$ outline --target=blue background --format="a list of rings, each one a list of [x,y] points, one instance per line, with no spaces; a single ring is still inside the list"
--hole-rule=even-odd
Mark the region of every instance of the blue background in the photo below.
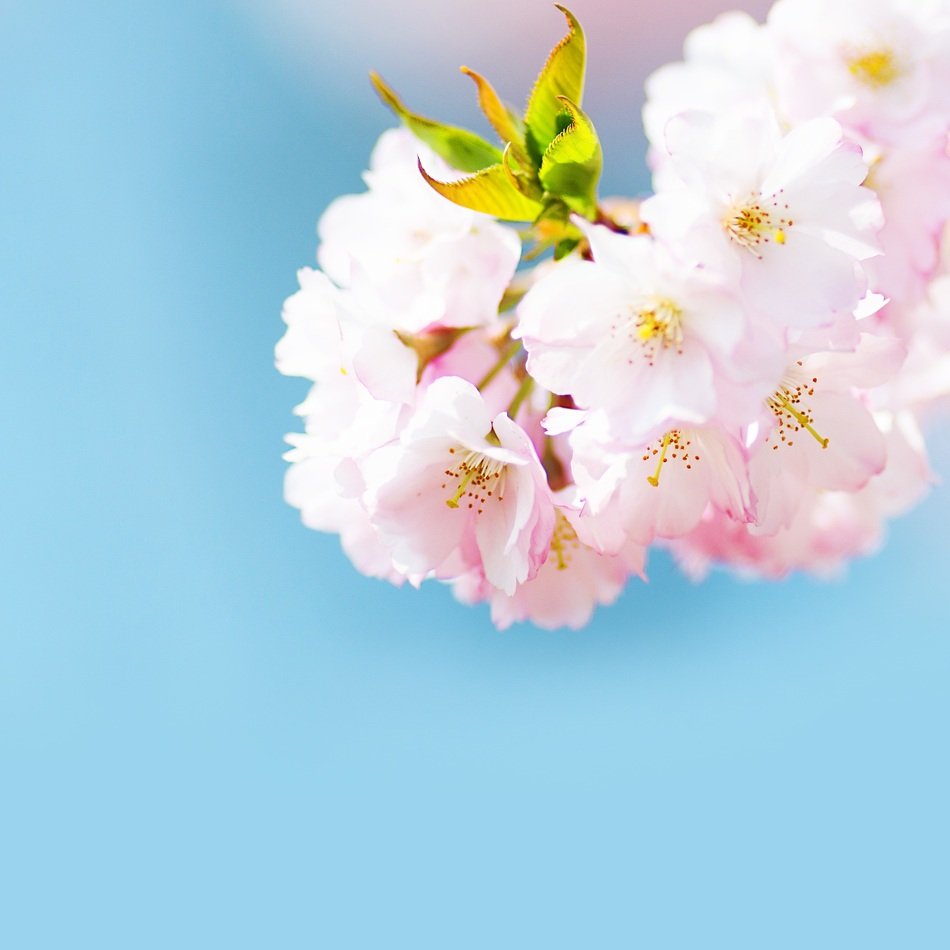
[[[304,388],[271,369],[282,299],[294,289],[294,268],[313,259],[315,217],[336,193],[356,189],[373,139],[388,121],[367,90],[363,63],[329,40],[310,64],[327,85],[304,81],[234,7],[210,1],[2,3],[0,166],[0,513],[0,947],[25,948],[948,947],[948,904],[948,493],[943,489],[894,527],[886,550],[838,583],[747,584],[721,575],[695,587],[655,558],[650,586],[635,585],[583,633],[493,632],[485,611],[460,608],[441,587],[398,591],[355,574],[332,539],[304,530],[281,498],[283,438]],[[639,166],[636,103],[601,100],[606,142],[629,146],[628,168]],[[646,183],[615,164],[606,190],[636,191]],[[935,432],[935,466],[948,471],[949,438]]]

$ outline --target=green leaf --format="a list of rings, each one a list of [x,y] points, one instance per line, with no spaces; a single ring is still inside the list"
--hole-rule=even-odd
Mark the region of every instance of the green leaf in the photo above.
[[[545,194],[535,171],[527,172],[513,162],[513,146],[510,142],[503,153],[502,164],[512,183],[522,194],[535,201],[540,202]]]
[[[375,90],[381,99],[400,119],[414,135],[456,169],[466,172],[476,172],[500,162],[502,155],[500,150],[477,134],[461,128],[446,125],[421,116],[408,110],[397,95],[376,72],[370,72],[370,78]]]
[[[596,132],[588,117],[576,104],[565,97],[560,97],[560,102],[570,119],[569,123],[544,151],[540,173],[540,180],[546,191],[561,198],[572,210],[591,218],[596,217],[597,203],[597,188],[603,164],[602,149]]]
[[[533,221],[542,209],[541,204],[524,195],[516,188],[504,166],[500,163],[480,171],[473,176],[454,182],[441,182],[434,179],[426,172],[420,160],[419,168],[424,178],[433,189],[451,201],[463,207],[489,214],[501,220],[518,221]]]
[[[566,16],[569,26],[569,32],[552,50],[530,94],[525,115],[527,147],[538,166],[545,150],[561,131],[558,125],[558,115],[564,111],[559,98],[564,97],[578,104],[582,103],[586,60],[586,44],[582,29],[576,18],[566,7],[555,5]]]
[[[580,243],[580,239],[572,237],[557,243],[554,249],[554,260],[559,261],[570,255],[577,248]]]

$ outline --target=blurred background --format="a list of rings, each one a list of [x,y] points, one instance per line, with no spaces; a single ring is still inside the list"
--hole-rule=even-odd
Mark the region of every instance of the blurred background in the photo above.
[[[460,608],[441,587],[398,591],[355,574],[332,539],[305,530],[281,498],[283,438],[306,387],[271,368],[282,299],[295,289],[295,268],[314,261],[316,217],[336,194],[357,189],[374,138],[391,123],[365,79],[374,66],[419,110],[462,123],[479,121],[461,62],[488,74],[509,99],[520,100],[564,23],[546,0],[381,4],[372,0],[0,0],[0,516],[0,947],[11,948],[947,947],[949,674],[947,539],[950,493],[944,488],[894,527],[886,549],[835,583],[748,584],[723,575],[694,587],[658,556],[648,586],[636,585],[581,633],[493,632],[485,611]],[[605,192],[639,193],[647,187],[639,115],[644,75],[679,52],[686,30],[737,4],[728,0],[574,0],[592,47],[587,107],[607,149]],[[950,472],[950,437],[934,432],[934,467]],[[765,2],[738,4],[761,16]]]

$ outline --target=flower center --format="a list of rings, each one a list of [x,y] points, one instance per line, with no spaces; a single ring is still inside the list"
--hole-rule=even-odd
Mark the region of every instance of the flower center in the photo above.
[[[691,451],[693,440],[680,430],[675,429],[668,432],[645,450],[641,460],[648,463],[655,462],[655,468],[652,475],[647,476],[647,481],[654,487],[659,487],[660,479],[664,466],[671,461],[678,462],[688,470],[693,469],[693,463],[701,460],[700,456]]]
[[[460,447],[448,450],[453,456],[461,453],[461,460],[453,467],[447,468],[444,473],[448,480],[440,486],[447,491],[451,488],[450,482],[453,478],[457,482],[454,492],[445,502],[448,507],[456,509],[467,503],[467,509],[475,509],[479,515],[484,511],[483,507],[490,499],[503,500],[504,475],[507,464],[475,450],[468,450]]]
[[[815,428],[813,413],[802,403],[806,398],[814,395],[818,377],[812,377],[809,381],[798,382],[787,378],[779,388],[766,402],[778,421],[777,433],[779,441],[773,444],[773,451],[777,451],[780,443],[793,447],[796,434],[803,431],[807,433],[817,441],[824,450],[829,446],[829,439],[822,436]],[[771,435],[766,438],[766,442],[771,441]]]
[[[850,73],[859,82],[873,89],[880,89],[888,86],[895,82],[900,76],[902,71],[893,51],[886,46],[881,48],[858,52],[848,58],[847,65]]]
[[[684,339],[682,323],[683,311],[674,301],[668,298],[656,298],[636,311],[631,306],[631,316],[625,325],[619,321],[612,326],[611,333],[619,332],[627,335],[632,342],[640,347],[645,360],[652,366],[659,351],[674,348],[677,352],[681,352]],[[631,357],[628,362],[633,362]]]
[[[682,345],[683,337],[681,322],[683,314],[681,309],[671,300],[664,298],[656,300],[652,306],[638,312],[637,335],[643,343],[657,342],[664,347],[674,346],[678,348]]]
[[[723,220],[723,228],[732,241],[761,258],[758,250],[761,245],[771,243],[783,245],[787,242],[786,229],[792,227],[794,222],[783,216],[782,211],[788,209],[787,203],[781,211],[776,198],[766,199],[761,195],[733,205]],[[771,209],[765,206],[771,203]]]

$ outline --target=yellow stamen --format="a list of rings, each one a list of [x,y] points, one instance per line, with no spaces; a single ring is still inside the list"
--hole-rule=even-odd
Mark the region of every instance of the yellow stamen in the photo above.
[[[494,498],[497,502],[503,500],[504,475],[506,468],[505,463],[476,450],[463,450],[464,454],[460,462],[453,468],[447,468],[444,473],[446,477],[458,479],[458,484],[452,496],[446,499],[446,504],[449,508],[459,509],[463,495],[468,497],[468,509],[475,509],[477,514],[481,514],[489,498]],[[492,431],[487,440],[497,443],[497,438]],[[458,449],[450,449],[451,454],[456,454]],[[448,481],[441,486],[447,489]]]
[[[768,197],[761,195],[752,195],[746,201],[734,204],[723,220],[722,225],[727,234],[735,243],[759,256],[758,250],[760,245],[772,242],[783,246],[787,240],[787,228],[792,227],[793,221],[784,215],[789,206],[781,204],[779,195]]]
[[[567,547],[575,549],[579,547],[579,542],[575,531],[567,519],[561,512],[557,510],[555,525],[551,540],[550,549],[556,561],[556,569],[560,571],[566,570],[570,566],[571,554]]]
[[[653,487],[659,487],[659,481],[662,468],[665,461],[668,448],[672,440],[672,433],[668,433],[663,437],[660,455],[654,475],[648,476],[647,480]]]
[[[780,411],[785,411],[792,415],[805,431],[806,431],[821,445],[824,450],[829,446],[829,439],[821,436],[812,425],[810,417],[793,406],[789,401],[787,397],[775,397],[772,402],[774,408]]]
[[[640,309],[630,308],[632,323],[623,329],[631,341],[642,347],[642,356],[649,366],[653,366],[656,358],[661,351],[672,349],[680,353],[684,344],[683,312],[676,302],[668,298],[655,298]]]
[[[637,333],[640,339],[645,343],[659,337],[664,345],[682,345],[683,337],[681,322],[683,315],[681,308],[673,301],[665,298],[656,300],[652,306],[639,311],[638,316]]]
[[[566,570],[568,565],[565,557],[564,546],[564,542],[557,531],[552,534],[551,545],[551,550],[555,556],[556,560],[556,569],[560,571]]]

